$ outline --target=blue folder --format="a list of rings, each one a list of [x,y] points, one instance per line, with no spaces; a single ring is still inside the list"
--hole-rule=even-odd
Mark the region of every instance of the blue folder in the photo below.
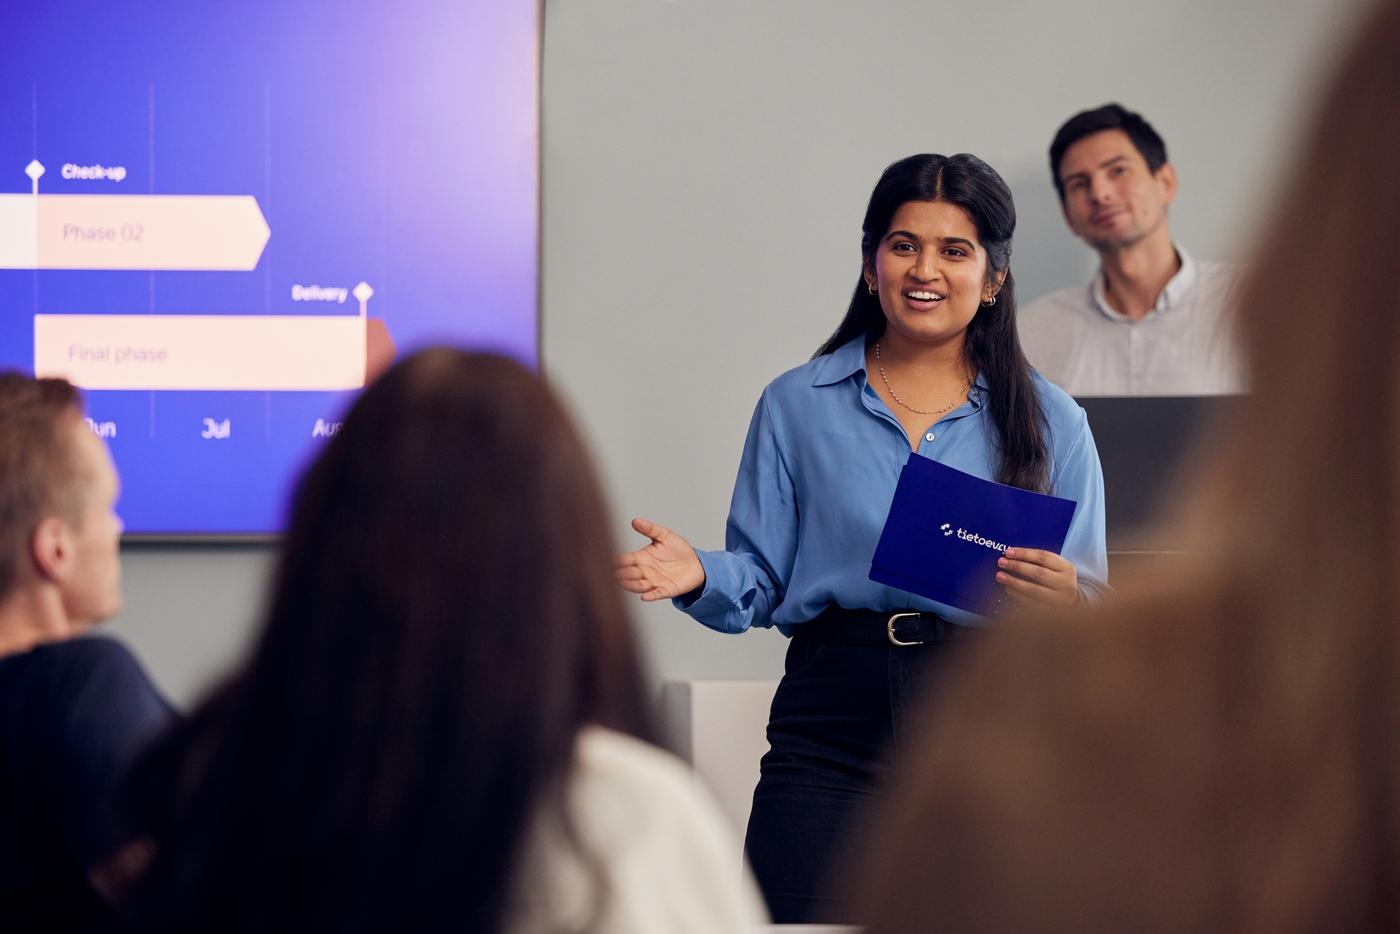
[[[1076,506],[1074,501],[1020,489],[976,477],[912,452],[902,471],[872,562],[869,579],[980,615],[997,616],[1007,597],[995,578],[997,561],[1008,546],[1034,548],[1060,553]]]

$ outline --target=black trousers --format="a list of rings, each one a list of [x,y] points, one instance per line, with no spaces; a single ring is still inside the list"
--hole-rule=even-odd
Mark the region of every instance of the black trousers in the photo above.
[[[799,629],[788,647],[784,675],[774,696],[767,733],[771,749],[763,757],[746,836],[746,854],[775,923],[857,923],[846,915],[842,886],[832,874],[850,854],[846,850],[868,807],[879,798],[896,765],[902,715],[911,696],[927,679],[941,677],[975,632],[934,619],[938,632],[922,645],[898,647],[885,638],[883,619],[863,611],[862,625],[848,628],[829,610],[807,634]]]

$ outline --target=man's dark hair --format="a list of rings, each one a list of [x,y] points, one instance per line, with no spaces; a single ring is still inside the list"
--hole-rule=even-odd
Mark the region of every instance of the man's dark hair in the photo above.
[[[1049,161],[1052,181],[1063,205],[1066,191],[1060,175],[1060,164],[1068,148],[1083,138],[1099,132],[1116,129],[1124,132],[1147,163],[1149,170],[1155,174],[1167,161],[1166,145],[1163,139],[1142,116],[1115,103],[1109,103],[1097,108],[1078,113],[1065,122],[1058,130],[1049,148]]]

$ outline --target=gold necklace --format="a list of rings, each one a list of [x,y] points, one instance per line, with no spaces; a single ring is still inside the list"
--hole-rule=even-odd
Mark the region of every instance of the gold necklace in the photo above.
[[[901,400],[889,382],[881,360],[880,342],[878,339],[874,346],[875,356],[879,373],[884,384],[892,399],[900,406],[912,412],[923,415],[940,415],[949,411],[961,402],[968,394],[972,385],[972,378],[965,378],[960,394],[953,400],[938,410],[923,410],[914,407]]]

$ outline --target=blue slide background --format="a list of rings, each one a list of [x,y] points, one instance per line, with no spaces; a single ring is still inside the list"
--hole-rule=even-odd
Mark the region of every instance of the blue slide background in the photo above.
[[[272,232],[253,272],[0,270],[0,366],[33,370],[33,314],[347,314],[356,305],[291,301],[291,284],[351,287],[363,279],[375,288],[368,314],[384,319],[400,355],[438,341],[498,350],[537,364],[539,0],[433,0],[400,4],[250,0],[236,4],[159,1],[80,3],[11,5],[0,16],[0,193],[31,190],[24,168],[35,157],[47,167],[40,193],[254,195]],[[111,446],[124,482],[120,511],[130,534],[266,534],[281,529],[291,482],[324,440],[311,437],[316,419],[337,420],[352,393],[90,391],[86,394],[92,419],[118,425]],[[126,166],[128,177],[119,183],[61,179],[64,162]],[[230,419],[230,438],[202,439],[204,418]]]

